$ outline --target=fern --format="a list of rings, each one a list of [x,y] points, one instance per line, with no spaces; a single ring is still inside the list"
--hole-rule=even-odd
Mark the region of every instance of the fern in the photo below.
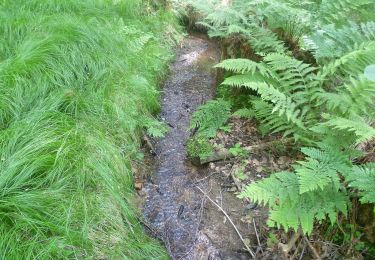
[[[301,227],[303,232],[309,234],[313,231],[314,222],[323,220],[328,216],[333,224],[335,224],[337,212],[347,213],[348,198],[345,193],[340,189],[338,190],[335,186],[327,184],[324,189],[324,192],[317,190],[300,194],[299,180],[296,174],[289,172],[281,172],[274,174],[268,178],[250,185],[238,196],[241,198],[249,198],[254,201],[266,204],[270,207],[270,211],[268,223],[272,226],[283,227],[287,230],[291,228],[296,231]]]
[[[255,62],[251,60],[247,59],[227,59],[218,64],[213,67],[217,68],[221,68],[232,72],[244,74],[245,73],[255,74],[255,72],[259,72],[262,76],[267,77],[271,77],[272,73],[264,64]]]
[[[254,110],[246,108],[241,108],[243,109],[239,109],[233,113],[233,116],[241,117],[242,118],[252,118],[256,115],[255,114]]]
[[[210,101],[203,105],[199,107],[192,117],[190,125],[190,129],[197,129],[197,135],[203,137],[215,137],[217,129],[224,125],[231,115],[230,110],[230,103],[221,99],[216,100]]]
[[[363,20],[369,20],[374,18],[374,13],[375,3],[370,0],[358,0],[354,1],[348,0],[338,0],[334,1],[328,0],[322,0],[322,1],[319,7],[319,11],[318,16],[321,21],[326,24],[332,24],[341,25],[346,24],[351,21],[359,22]]]
[[[263,56],[268,53],[285,53],[287,49],[284,43],[278,38],[277,34],[268,29],[258,25],[252,25],[247,34],[247,37],[249,40],[250,45],[254,48],[255,51],[258,55]]]
[[[375,183],[375,163],[370,163],[360,166],[354,166],[350,172],[346,176],[350,188],[351,187],[359,190],[361,195],[360,200],[363,203],[375,203],[375,189],[374,191]],[[374,212],[375,214],[375,207]]]
[[[215,66],[230,72],[221,84],[227,88],[243,88],[248,95],[248,99],[235,115],[253,117],[259,121],[262,133],[281,133],[285,136],[290,136],[306,146],[301,150],[305,158],[293,165],[293,172],[281,172],[272,175],[268,178],[250,185],[240,194],[241,198],[245,197],[270,206],[269,224],[297,230],[300,226],[305,233],[311,233],[316,221],[330,220],[333,225],[339,213],[347,214],[350,204],[350,191],[359,191],[362,203],[374,203],[375,195],[373,191],[375,166],[371,164],[356,166],[351,161],[362,154],[356,148],[360,143],[375,140],[375,130],[371,125],[374,120],[375,112],[373,103],[375,96],[375,85],[364,72],[371,64],[375,64],[375,2],[371,0],[341,0],[333,1],[259,0],[249,1],[235,0],[221,10],[204,10],[213,14],[204,20],[209,28],[209,34],[224,38],[240,38],[247,41],[255,55],[254,59],[227,59]],[[313,56],[308,56],[307,51],[311,52]]]
[[[305,38],[305,43],[311,51],[312,50],[314,55],[318,61],[323,61],[329,59],[338,58],[354,50],[359,46],[365,42],[375,41],[375,22],[366,22],[368,23],[355,24],[357,23],[352,23],[341,28],[336,28],[332,25],[323,26],[320,30]]]
[[[348,82],[342,85],[335,88],[335,92],[329,92],[323,89],[324,88],[320,89],[311,97],[316,101],[318,105],[325,105],[329,111],[338,111],[341,115],[360,114],[371,116],[374,108],[373,101],[375,97],[375,83],[368,80],[361,76],[357,79],[349,78]]]
[[[357,144],[373,139],[375,136],[375,129],[366,123],[361,120],[361,118],[356,118],[350,119],[338,117],[333,117],[335,118],[331,118],[323,124],[329,126],[334,128],[332,129],[346,130],[355,134],[357,138],[356,137],[356,142]]]
[[[310,114],[309,110],[310,94],[313,93],[312,89],[318,86],[312,80],[312,74],[316,69],[309,65],[282,54],[274,53],[264,56],[264,61],[257,63],[242,59],[235,59],[224,61],[216,66],[225,69],[242,74],[227,77],[222,84],[233,87],[244,87],[257,92],[263,101],[273,104],[272,109],[268,109],[266,113],[257,112],[260,116],[256,117],[266,123],[268,129],[274,132],[279,132],[284,131],[287,135],[295,133],[295,139],[308,139],[308,133],[302,134],[307,128],[306,124],[313,124],[313,118]],[[288,124],[294,125],[302,131],[293,131],[294,127],[287,127]],[[279,116],[272,116],[276,111]],[[267,107],[266,103],[263,107]],[[258,102],[258,109],[260,104]]]
[[[371,41],[370,42],[366,42],[356,47],[356,49],[346,54],[341,57],[330,62],[324,65],[319,71],[318,75],[321,81],[329,80],[334,74],[338,75],[342,77],[347,77],[349,76],[358,77],[358,75],[363,74],[364,69],[369,65],[375,63],[375,42]]]

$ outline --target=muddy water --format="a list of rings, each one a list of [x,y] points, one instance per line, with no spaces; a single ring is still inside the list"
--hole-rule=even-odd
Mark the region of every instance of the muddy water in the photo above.
[[[161,117],[171,126],[170,132],[162,139],[156,143],[155,148],[157,154],[155,171],[152,176],[151,182],[147,184],[145,190],[147,195],[144,210],[147,221],[152,228],[163,241],[172,259],[245,259],[249,256],[243,253],[233,252],[233,242],[238,249],[242,247],[231,227],[227,227],[227,230],[217,227],[217,221],[222,222],[224,217],[217,209],[207,208],[207,201],[203,198],[203,194],[197,189],[197,184],[204,190],[212,189],[209,178],[203,179],[208,174],[206,169],[199,169],[189,164],[186,159],[185,144],[189,136],[188,126],[192,112],[201,104],[214,97],[215,89],[215,76],[211,67],[219,61],[220,55],[218,46],[206,39],[195,36],[189,36],[182,43],[178,50],[175,62],[171,65],[170,74],[163,88],[162,107]],[[218,185],[214,181],[214,189],[218,189]],[[206,234],[211,232],[210,237]]]

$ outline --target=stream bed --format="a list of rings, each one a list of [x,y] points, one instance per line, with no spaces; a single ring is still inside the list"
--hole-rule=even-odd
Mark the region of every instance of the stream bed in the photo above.
[[[145,198],[143,209],[146,221],[157,237],[163,241],[172,259],[249,259],[250,255],[245,251],[242,243],[237,234],[221,212],[205,198],[203,194],[197,187],[205,191],[224,208],[239,212],[239,216],[233,220],[246,236],[251,236],[252,230],[238,220],[242,215],[242,202],[236,198],[234,194],[223,191],[223,186],[219,179],[212,177],[208,167],[199,168],[190,164],[186,157],[185,144],[190,134],[188,129],[191,115],[198,106],[213,98],[215,94],[216,76],[212,68],[220,59],[220,49],[216,43],[209,40],[202,36],[190,36],[185,38],[177,50],[175,61],[171,64],[169,76],[164,84],[161,103],[162,105],[161,118],[172,127],[163,139],[157,140],[155,144],[154,171],[144,188]]]

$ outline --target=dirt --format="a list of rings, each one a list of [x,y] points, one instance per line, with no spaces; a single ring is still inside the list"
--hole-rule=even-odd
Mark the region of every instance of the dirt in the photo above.
[[[144,200],[143,210],[145,217],[145,225],[150,233],[163,241],[172,259],[250,259],[252,255],[245,249],[244,242],[261,258],[269,259],[270,254],[265,253],[267,246],[267,228],[265,224],[267,217],[267,210],[246,200],[241,200],[236,196],[247,184],[267,176],[269,172],[282,167],[287,168],[291,161],[286,155],[275,159],[266,151],[241,157],[209,164],[205,167],[196,167],[187,160],[185,144],[191,134],[188,129],[191,116],[198,106],[215,97],[216,71],[211,68],[220,60],[220,48],[213,42],[202,36],[188,36],[181,44],[177,51],[176,59],[170,67],[170,74],[163,87],[161,119],[171,126],[165,137],[153,143],[155,155],[151,158],[153,171],[148,178],[138,176],[136,186],[139,194]],[[262,137],[258,132],[256,125],[253,121],[234,118],[229,122],[230,132],[219,131],[216,138],[211,141],[215,144],[229,148],[238,143],[244,146],[275,139],[279,137]],[[220,206],[222,211],[204,195],[201,190]],[[237,178],[236,173],[239,169],[244,172],[242,178]],[[232,222],[242,236],[242,241],[231,223]],[[223,209],[230,219],[223,214]]]

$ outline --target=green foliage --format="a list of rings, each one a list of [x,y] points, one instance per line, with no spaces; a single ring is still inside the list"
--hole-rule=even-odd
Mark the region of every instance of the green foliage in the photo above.
[[[358,166],[354,166],[351,171],[346,174],[347,180],[350,185],[348,186],[359,190],[361,195],[360,201],[363,203],[375,203],[375,193],[374,189],[375,181],[375,163],[369,163],[364,165]]]
[[[247,118],[249,119],[254,117],[255,115],[255,114],[254,110],[246,108],[242,108],[237,110],[232,114],[235,116],[243,118]]]
[[[237,115],[257,118],[260,123],[260,130],[264,133],[282,133],[284,137],[292,137],[297,143],[306,146],[302,149],[305,159],[296,163],[293,171],[276,173],[265,179],[249,185],[239,196],[262,202],[270,207],[269,225],[298,230],[300,226],[305,233],[312,233],[315,222],[329,219],[331,223],[335,223],[339,213],[347,214],[351,206],[349,202],[352,194],[359,191],[361,203],[374,203],[375,196],[370,187],[374,187],[373,164],[353,165],[353,160],[362,154],[354,148],[363,142],[374,141],[375,131],[372,124],[375,113],[373,102],[375,98],[375,86],[371,76],[372,66],[375,62],[375,2],[367,0],[354,1],[346,0],[329,1],[261,0],[249,1],[235,0],[223,7],[219,1],[210,1],[204,9],[200,1],[192,1],[194,6],[202,15],[201,23],[207,27],[209,36],[230,39],[240,39],[248,42],[252,52],[249,59],[240,58],[225,60],[215,66],[229,72],[221,85],[229,89],[240,89],[247,90],[248,98],[243,107],[233,104],[238,110]]]
[[[236,145],[230,148],[229,147],[229,151],[232,155],[237,156],[241,156],[243,157],[247,155],[248,153],[248,151],[247,151],[243,148],[241,146],[238,142],[237,144],[234,144]]]
[[[231,115],[230,110],[230,103],[221,99],[210,101],[205,104],[201,106],[197,109],[192,116],[190,125],[190,129],[197,129],[196,134],[198,136],[206,138],[210,138],[215,136],[217,130],[225,124]]]
[[[249,186],[240,194],[240,198],[248,197],[255,201],[268,204],[271,210],[268,224],[282,226],[287,230],[291,228],[297,231],[300,226],[303,231],[308,234],[312,232],[315,221],[322,221],[328,216],[332,224],[336,222],[336,215],[340,212],[346,214],[349,204],[349,198],[346,190],[340,181],[340,175],[349,171],[352,167],[349,158],[338,149],[332,150],[323,144],[320,149],[312,148],[303,148],[302,152],[306,155],[306,159],[294,165],[295,172],[281,172],[271,175],[271,177]]]
[[[187,143],[187,151],[189,158],[194,160],[194,159],[198,158],[202,160],[206,159],[213,154],[214,148],[213,146],[207,138],[199,136],[191,138],[190,138]]]
[[[156,86],[172,55],[170,47],[177,33],[174,18],[164,10],[147,10],[141,7],[142,2],[137,0],[122,1],[22,0],[5,0],[0,3],[0,148],[0,259],[54,259],[87,258],[144,259],[166,257],[160,245],[146,236],[130,203],[133,183],[130,162],[138,156],[139,137],[145,128],[155,133],[157,125],[150,114],[159,110]]]
[[[222,84],[232,87],[245,87],[257,92],[261,99],[253,99],[253,108],[258,119],[262,120],[268,131],[277,132],[283,131],[286,136],[292,134],[297,140],[300,139],[308,140],[309,136],[307,129],[308,125],[314,125],[316,120],[310,110],[310,96],[313,90],[317,88],[316,83],[312,80],[313,74],[316,68],[283,54],[272,53],[264,57],[264,61],[257,63],[252,61],[248,62],[232,60],[224,61],[216,66],[218,67],[241,73],[226,78]]]

